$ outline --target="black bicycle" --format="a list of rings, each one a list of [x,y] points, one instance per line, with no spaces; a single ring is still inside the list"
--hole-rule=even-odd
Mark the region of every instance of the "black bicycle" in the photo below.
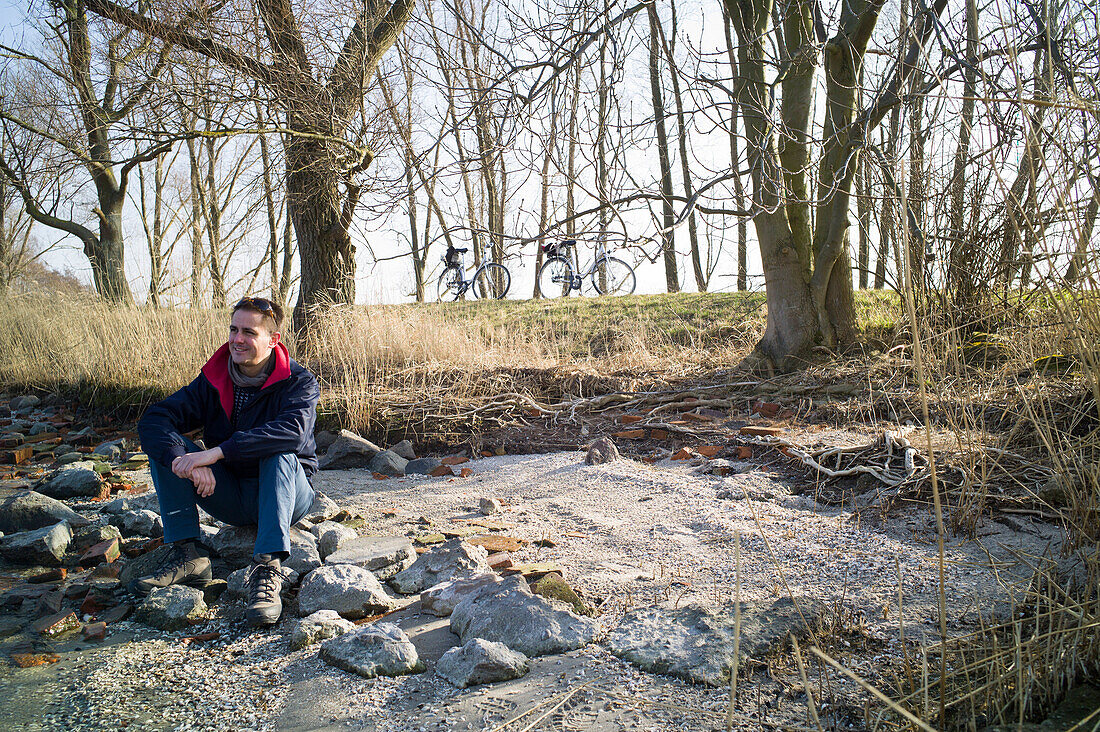
[[[619,259],[608,255],[602,238],[598,243],[592,263],[585,271],[578,273],[574,272],[572,250],[576,245],[576,240],[568,239],[560,242],[554,242],[543,245],[543,251],[547,256],[538,272],[539,291],[544,298],[568,296],[572,290],[580,290],[584,277],[589,277],[596,292],[602,295],[628,295],[634,292],[636,285],[636,276],[631,266]]]
[[[442,302],[456,301],[465,297],[468,292],[482,299],[504,299],[510,287],[510,273],[504,265],[486,260],[476,269],[469,280],[464,277],[464,264],[462,255],[469,249],[448,247],[447,251],[442,260],[445,266],[437,284],[437,301]]]

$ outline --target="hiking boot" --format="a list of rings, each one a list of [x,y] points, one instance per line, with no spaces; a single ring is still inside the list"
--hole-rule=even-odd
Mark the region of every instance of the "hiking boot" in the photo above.
[[[198,588],[206,587],[212,580],[211,563],[209,557],[202,553],[194,542],[180,542],[172,545],[171,549],[152,574],[135,579],[129,583],[129,589],[134,595],[143,596],[148,595],[152,590],[176,584],[182,584]]]
[[[278,620],[282,612],[281,592],[284,577],[281,572],[281,562],[277,559],[264,561],[258,557],[251,567],[246,578],[246,585],[248,593],[248,603],[246,609],[246,620],[249,625],[254,627],[274,625]]]

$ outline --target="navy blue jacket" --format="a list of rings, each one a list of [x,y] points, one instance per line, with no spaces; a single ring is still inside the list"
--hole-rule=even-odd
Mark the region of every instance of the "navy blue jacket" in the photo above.
[[[290,452],[296,454],[307,476],[317,471],[316,447],[314,435],[319,388],[315,376],[290,358],[285,346],[279,342],[273,352],[276,359],[275,368],[254,398],[239,411],[235,428],[231,422],[234,399],[228,368],[230,356],[228,342],[216,352],[202,369],[200,375],[187,386],[147,410],[137,427],[142,447],[151,460],[169,467],[175,458],[187,452],[184,434],[202,426],[204,442],[209,449],[219,445],[224,453],[223,465],[240,477],[257,476],[259,459],[276,454]]]

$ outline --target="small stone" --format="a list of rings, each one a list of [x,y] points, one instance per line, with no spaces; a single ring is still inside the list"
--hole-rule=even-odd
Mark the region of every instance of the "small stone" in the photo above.
[[[253,526],[237,527],[230,526],[220,530],[209,539],[210,547],[233,568],[247,567],[251,565],[254,553],[257,529]],[[282,563],[284,567],[291,568],[300,574],[304,574],[321,565],[321,560],[317,546],[317,540],[311,533],[292,527],[290,531],[290,557]]]
[[[65,520],[49,527],[7,535],[0,539],[0,555],[12,561],[25,564],[56,565],[60,564],[69,546],[73,533]]]
[[[25,395],[13,398],[9,403],[9,409],[13,412],[20,412],[29,411],[40,404],[40,397],[33,395]]]
[[[496,553],[520,551],[528,542],[509,536],[489,534],[482,534],[467,538],[466,541],[471,544],[484,548],[490,554]]]
[[[203,599],[202,590],[180,585],[172,585],[167,587],[154,589],[135,610],[135,619],[145,624],[164,630],[180,630],[205,620],[207,615],[207,607]]]
[[[379,676],[395,676],[423,671],[424,667],[413,645],[404,632],[394,624],[379,622],[323,642],[320,651],[320,656],[326,663],[367,678]]]
[[[342,524],[330,521],[324,521],[313,526],[310,531],[318,538],[318,551],[322,561],[335,552],[343,545],[357,537],[355,530]]]
[[[437,674],[459,688],[466,688],[473,685],[503,681],[518,678],[526,674],[529,669],[527,656],[512,650],[503,644],[478,638],[473,638],[462,646],[453,648],[446,652],[437,663],[436,670]]]
[[[373,457],[368,467],[372,472],[384,475],[398,477],[405,475],[408,460],[390,450],[383,450]]]
[[[408,461],[416,460],[417,456],[412,443],[408,440],[403,440],[388,449]]]
[[[154,538],[163,538],[163,524],[159,513],[146,509],[137,509],[114,514],[109,517],[109,522],[120,530],[121,534],[126,537],[139,536]]]
[[[593,614],[592,609],[588,607],[577,593],[564,579],[561,575],[554,573],[548,573],[531,585],[531,589],[535,594],[570,605],[576,614],[589,617]]]
[[[66,465],[78,462],[82,460],[84,456],[78,452],[66,452],[61,454],[56,458],[56,462],[60,465]]]
[[[479,499],[479,510],[482,515],[492,515],[501,512],[502,508],[499,499],[488,497],[483,497]]]
[[[227,580],[215,579],[202,588],[203,600],[208,606],[213,604],[218,601],[228,588]]]
[[[93,448],[92,454],[106,458],[116,463],[121,457],[125,442],[124,438],[101,443]]]
[[[133,605],[129,603],[122,603],[115,607],[107,610],[103,614],[99,616],[100,620],[108,624],[112,624],[126,619],[133,612]]]
[[[617,447],[611,439],[607,437],[601,437],[594,442],[590,447],[585,458],[585,464],[590,465],[605,464],[611,462],[620,458],[620,453]]]
[[[406,475],[420,474],[423,475],[432,475],[434,471],[443,465],[439,459],[431,457],[423,457],[409,460],[405,468]]]
[[[396,605],[375,576],[368,570],[358,566],[348,564],[324,565],[309,573],[302,582],[298,598],[300,615],[307,616],[319,610],[333,610],[345,618],[355,619],[392,610]]]
[[[319,642],[333,638],[355,629],[356,625],[352,622],[343,618],[333,610],[319,610],[297,621],[291,633],[289,644],[291,649],[297,650]]]
[[[454,476],[455,474],[452,468],[446,464],[442,464],[429,471],[429,475],[433,477],[445,477]]]
[[[106,636],[106,632],[107,624],[102,621],[97,621],[85,625],[82,630],[82,635],[85,640],[94,641],[103,640]]]

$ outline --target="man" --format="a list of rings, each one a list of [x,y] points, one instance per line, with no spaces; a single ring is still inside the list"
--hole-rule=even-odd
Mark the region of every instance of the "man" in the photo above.
[[[212,579],[209,552],[197,542],[200,535],[197,505],[218,520],[237,526],[257,526],[253,563],[247,576],[248,596],[247,621],[255,626],[275,624],[281,615],[281,562],[289,558],[291,526],[307,514],[315,496],[309,478],[317,469],[314,429],[319,390],[315,376],[291,359],[281,339],[282,308],[265,298],[245,297],[233,307],[228,341],[210,359],[192,383],[147,410],[138,426],[142,446],[148,456],[164,527],[164,540],[173,547],[163,563],[150,575],[133,580],[129,589],[139,596],[175,583],[203,587]],[[204,442],[214,447],[203,450],[182,435],[202,426]]]

